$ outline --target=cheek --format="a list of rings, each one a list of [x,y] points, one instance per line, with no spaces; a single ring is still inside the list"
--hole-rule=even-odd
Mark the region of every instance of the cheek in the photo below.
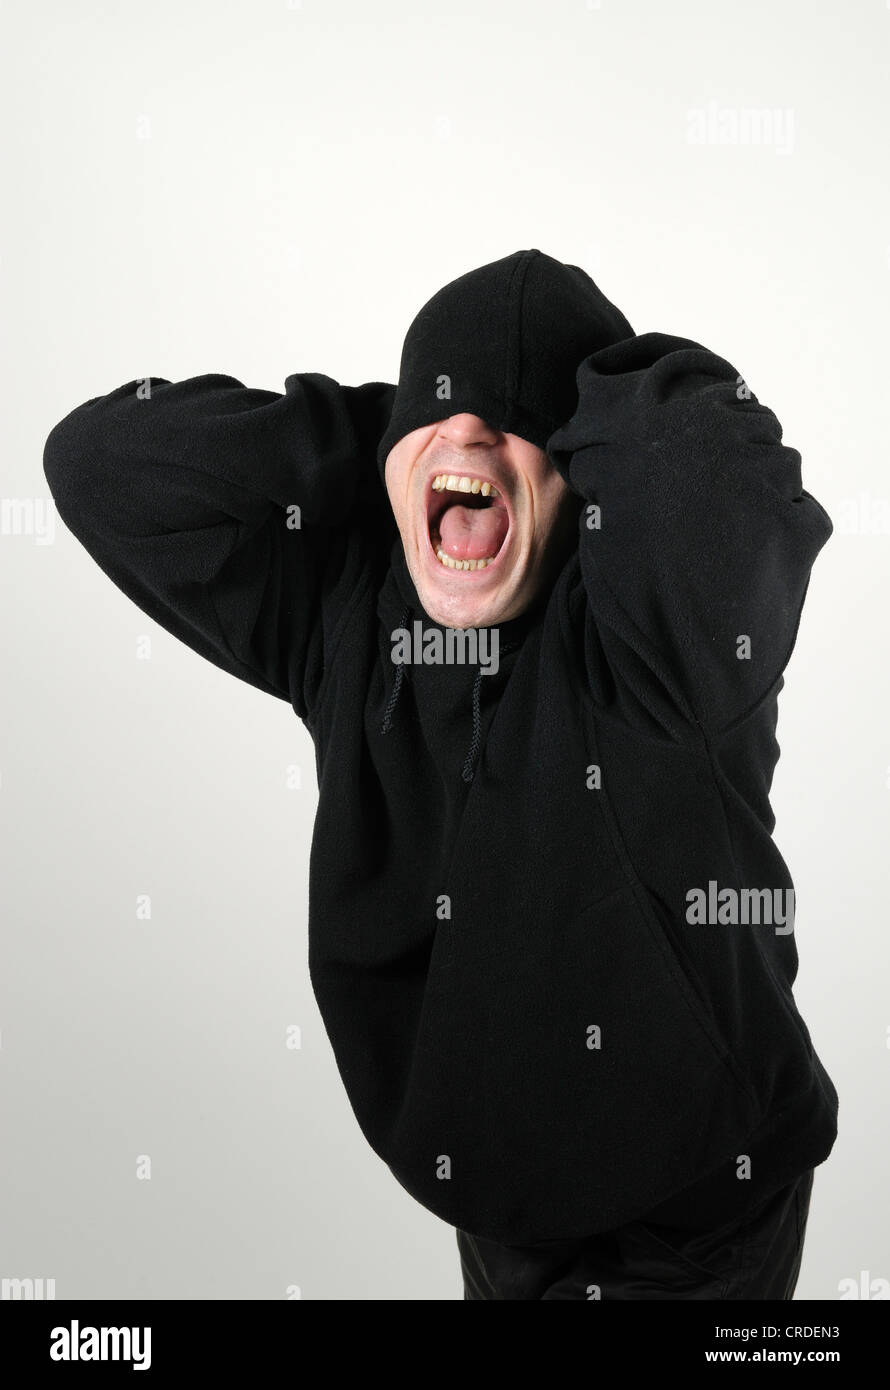
[[[407,493],[407,481],[411,470],[394,459],[387,467],[385,477],[387,490],[394,514],[400,522],[407,517],[408,510]]]
[[[538,490],[536,509],[536,531],[540,532],[545,541],[559,526],[566,513],[571,493],[557,474],[555,479],[549,475]]]
[[[549,479],[537,495],[532,546],[534,563],[538,568],[549,561],[551,552],[564,549],[575,540],[580,501],[560,478],[557,486]]]

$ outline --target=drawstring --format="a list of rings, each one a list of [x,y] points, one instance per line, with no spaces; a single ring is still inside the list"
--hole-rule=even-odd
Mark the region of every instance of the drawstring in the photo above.
[[[384,717],[381,727],[381,734],[386,734],[391,727],[393,714],[401,691],[405,669],[405,662],[399,662],[397,667],[392,691],[384,713]],[[410,605],[406,604],[398,624],[397,628],[406,628],[411,609]]]
[[[462,777],[465,782],[470,782],[474,775],[474,767],[479,747],[481,736],[480,694],[481,682],[483,675],[483,669],[481,664],[477,670],[473,686],[472,697],[473,732],[471,741],[462,770]]]
[[[461,772],[462,780],[468,783],[473,780],[477,760],[481,743],[481,683],[485,672],[480,663],[475,675],[471,696],[472,716],[472,737]],[[385,735],[390,730],[395,709],[403,685],[406,663],[400,662],[397,667],[392,689],[384,714],[380,732]],[[412,605],[406,605],[398,623],[398,628],[407,628]],[[500,655],[513,650],[519,643],[515,641],[500,647]]]
[[[462,770],[462,779],[468,783],[473,780],[476,760],[478,755],[481,741],[481,684],[484,673],[481,664],[477,669],[472,692],[472,707],[473,729],[472,737]],[[505,644],[499,648],[499,656],[504,654],[519,646],[518,640]]]

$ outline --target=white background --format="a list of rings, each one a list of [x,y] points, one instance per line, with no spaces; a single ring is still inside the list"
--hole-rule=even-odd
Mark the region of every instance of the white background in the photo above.
[[[4,325],[3,496],[47,503],[41,448],[52,425],[81,401],[148,373],[173,379],[214,371],[280,391],[289,372],[322,371],[345,383],[396,379],[402,337],[417,308],[441,285],[471,268],[530,245],[588,270],[640,331],[658,330],[695,338],[733,362],[804,455],[804,482],[834,517],[836,532],[817,561],[780,708],[776,839],[796,881],[800,1008],[841,1097],[841,1138],[817,1176],[798,1298],[838,1298],[840,1280],[890,1276],[890,1207],[887,1202],[890,709],[886,419],[890,210],[886,172],[890,14],[884,3],[619,3],[341,3],[229,0],[27,4],[3,6],[4,211],[0,249]],[[50,544],[33,535],[1,535],[4,671],[0,736],[4,961],[0,983],[1,1276],[55,1278],[57,1298],[283,1298],[294,1284],[306,1299],[460,1299],[455,1233],[406,1195],[366,1144],[351,1113],[307,980],[306,874],[315,796],[312,744],[288,705],[232,679],[170,638],[115,589],[59,521]],[[694,142],[698,111],[719,131],[749,111],[777,113],[757,143]],[[136,895],[152,895],[152,921],[136,921]],[[151,1155],[152,1181],[136,1181],[137,1155]],[[285,787],[290,765],[302,767],[302,791]],[[287,1050],[285,1030],[302,1028],[302,1050]],[[150,634],[151,660],[137,660],[137,640]]]

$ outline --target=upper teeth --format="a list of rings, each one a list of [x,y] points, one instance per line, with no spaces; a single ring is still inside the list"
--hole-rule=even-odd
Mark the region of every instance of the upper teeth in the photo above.
[[[442,474],[435,477],[431,486],[435,491],[449,490],[495,497],[500,495],[498,489],[488,482],[466,475],[448,475]]]

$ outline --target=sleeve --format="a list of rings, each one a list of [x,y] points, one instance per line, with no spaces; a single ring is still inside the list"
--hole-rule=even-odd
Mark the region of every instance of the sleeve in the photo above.
[[[209,374],[174,383],[159,377],[136,380],[76,408],[50,431],[44,450],[44,472],[61,519],[114,583],[150,617],[213,664],[267,693],[289,700],[302,719],[307,717],[324,668],[325,642],[358,581],[356,527],[371,535],[373,510],[385,495],[373,460],[376,444],[385,427],[395,388],[381,382],[349,388],[319,373],[289,375],[283,393],[246,387],[231,376]]]
[[[613,683],[613,695],[640,720],[683,738],[691,729],[720,732],[753,710],[778,682],[792,652],[812,564],[833,530],[824,508],[802,488],[800,453],[782,443],[782,428],[771,410],[759,403],[733,365],[691,340],[648,332],[604,348],[583,360],[577,372],[578,400],[574,416],[548,439],[547,452],[565,482],[588,503],[581,509],[579,555],[586,599],[585,643],[596,644]]]

